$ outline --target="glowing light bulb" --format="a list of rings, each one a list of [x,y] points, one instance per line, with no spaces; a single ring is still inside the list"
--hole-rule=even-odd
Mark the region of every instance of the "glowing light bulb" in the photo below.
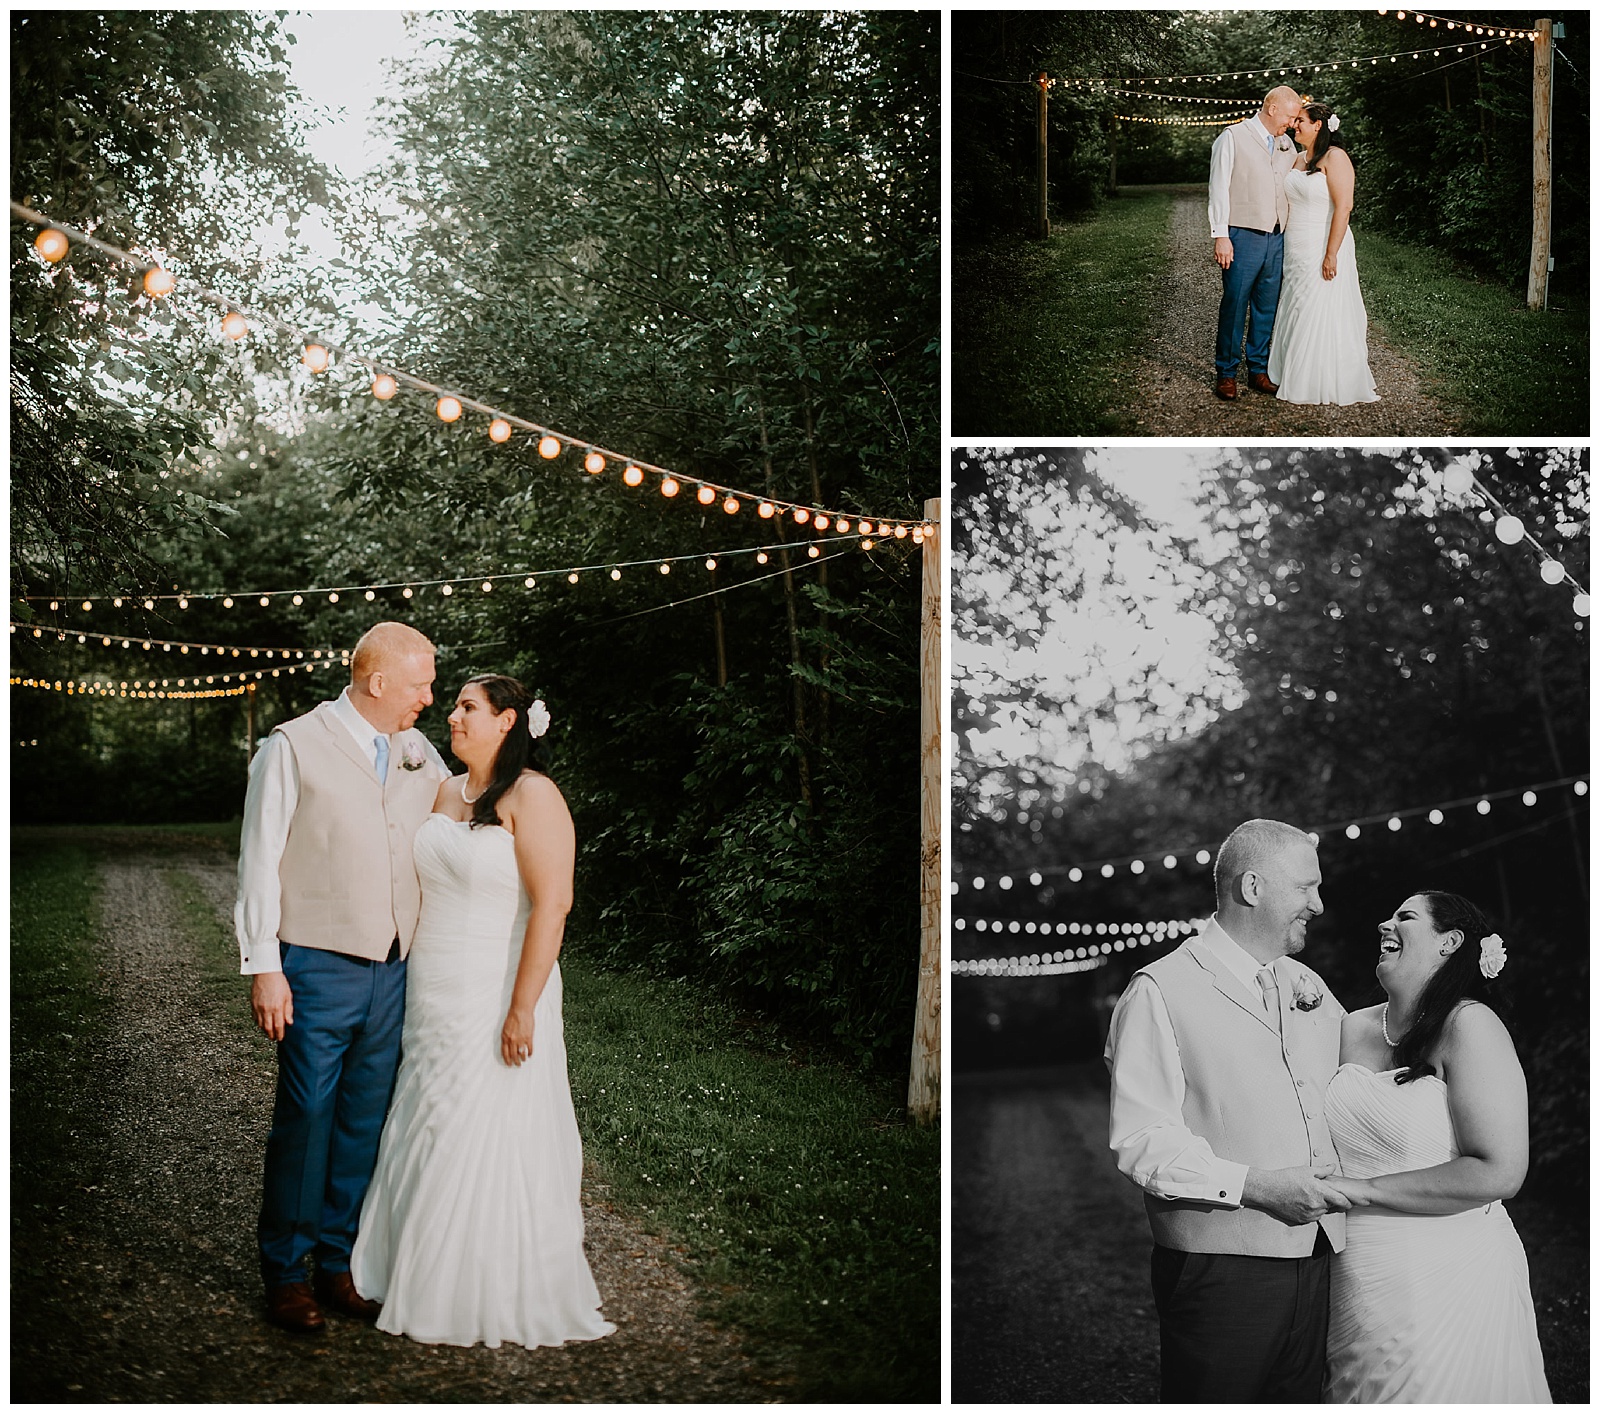
[[[459,419],[462,413],[462,406],[457,398],[447,395],[438,399],[436,406],[437,416],[443,421],[447,423],[453,422]]]
[[[330,361],[329,354],[326,348],[316,343],[305,345],[302,361],[313,373],[320,373],[327,369]]]
[[[560,455],[562,447],[558,438],[548,435],[541,438],[537,446],[538,454],[545,459],[552,459]]]
[[[224,334],[231,339],[236,340],[242,339],[248,332],[248,325],[243,315],[237,311],[230,311],[223,319],[221,327]]]
[[[610,576],[613,581],[620,580],[622,573],[620,569],[613,567],[610,571]]]
[[[1498,518],[1495,523],[1494,531],[1497,539],[1508,545],[1514,545],[1524,537],[1525,532],[1523,523],[1518,517],[1508,514]]]
[[[709,571],[714,571],[717,567],[717,562],[715,558],[707,558],[705,562],[705,568]]]
[[[1443,812],[1436,808],[1430,810],[1427,817],[1430,823],[1437,826],[1443,823],[1444,817]]]
[[[898,539],[904,539],[908,533],[907,527],[903,524],[894,526],[893,535]]]
[[[297,593],[292,596],[292,604],[296,606],[303,604],[303,597]]]
[[[707,485],[702,485],[697,489],[696,496],[697,500],[702,504],[709,505],[715,500],[716,494],[713,488]]]
[[[402,591],[402,596],[407,599],[413,598],[413,589],[409,586],[405,586]]]
[[[443,584],[440,591],[442,595],[447,597],[452,595],[454,591],[452,584]]]
[[[1524,805],[1530,807],[1537,803],[1537,797],[1536,793],[1530,790],[1523,793],[1521,799]]]
[[[578,572],[574,571],[568,574],[567,577],[568,582],[575,585],[579,579]]]
[[[143,281],[143,289],[153,298],[163,298],[175,289],[176,282],[173,276],[166,270],[156,267],[146,272]]]
[[[808,547],[808,557],[813,558],[819,557],[821,552],[817,545],[813,544]]]
[[[394,397],[397,391],[397,384],[395,379],[387,374],[379,374],[373,381],[371,388],[372,395],[380,400],[388,400]]]
[[[1444,471],[1443,482],[1446,490],[1456,495],[1465,495],[1473,489],[1474,477],[1471,469],[1459,463],[1454,463]]]
[[[526,588],[531,589],[535,587],[536,583],[535,577],[530,575],[525,578],[524,583]]]
[[[491,581],[487,580],[482,582],[481,587],[482,592],[487,593],[493,592],[492,591],[493,586]]]
[[[663,575],[668,575],[671,571],[671,564],[664,562],[658,566],[659,572]]]
[[[831,524],[831,518],[825,514],[817,514],[814,518],[814,522],[815,526],[818,531],[825,531],[829,529]]]
[[[605,470],[606,461],[605,456],[592,450],[585,457],[584,464],[586,471],[591,474],[600,474]]]
[[[329,603],[338,603],[340,597],[337,592],[330,592],[327,597]]]
[[[369,602],[375,601],[376,596],[375,591],[371,589],[367,589],[364,593],[364,599]]]
[[[488,430],[488,435],[491,441],[497,443],[503,443],[510,438],[512,430],[509,422],[502,418],[497,418],[491,421]]]
[[[61,231],[47,228],[43,230],[35,237],[34,246],[41,257],[46,261],[53,264],[61,260],[66,254],[70,244],[67,237]]]
[[[734,514],[738,512],[740,508],[740,503],[737,498],[730,496],[724,500],[722,507],[725,513],[730,514]]]
[[[625,470],[623,476],[624,483],[630,487],[640,485],[644,475],[642,469],[631,464]]]
[[[764,519],[771,519],[775,513],[776,508],[772,502],[768,501],[763,501],[758,505],[757,512],[760,517]]]
[[[225,597],[223,600],[223,606],[226,608],[232,608],[234,602],[231,597]]]
[[[1553,585],[1560,583],[1565,576],[1564,567],[1558,562],[1552,559],[1547,559],[1541,564],[1540,573],[1542,579],[1545,583]]]
[[[869,552],[874,546],[874,542],[868,538],[863,538],[861,542],[862,549]]]
[[[1389,818],[1387,824],[1387,828],[1392,832],[1398,832],[1402,827],[1402,822],[1398,816]]]
[[[679,481],[668,476],[663,478],[660,487],[661,494],[667,498],[675,497],[681,489]]]
[[[1587,618],[1590,613],[1590,596],[1585,593],[1579,593],[1574,596],[1573,605],[1573,611],[1579,618]]]
[[[759,551],[756,556],[757,563],[764,565],[769,562],[769,555],[764,551]]]

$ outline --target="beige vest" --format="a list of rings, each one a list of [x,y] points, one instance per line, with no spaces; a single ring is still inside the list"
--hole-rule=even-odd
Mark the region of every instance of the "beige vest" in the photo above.
[[[1325,1091],[1338,1065],[1341,1010],[1328,994],[1315,1010],[1298,1010],[1292,997],[1296,979],[1327,992],[1314,973],[1287,957],[1276,961],[1282,1035],[1273,1029],[1258,989],[1246,986],[1208,951],[1190,942],[1141,970],[1159,987],[1174,1028],[1185,1082],[1183,1122],[1221,1158],[1267,1170],[1337,1161],[1323,1111]],[[1276,1257],[1307,1256],[1313,1251],[1318,1223],[1290,1227],[1255,1209],[1218,1207],[1200,1201],[1163,1199],[1146,1193],[1145,1204],[1156,1244],[1177,1250]],[[1344,1218],[1340,1213],[1320,1220],[1336,1252],[1344,1248]]]
[[[1284,138],[1275,139],[1270,156],[1261,136],[1262,128],[1252,117],[1230,128],[1234,157],[1229,189],[1228,224],[1268,232],[1286,227],[1288,208],[1284,184],[1285,174],[1294,167],[1295,155],[1292,143],[1286,148],[1281,148]]]
[[[403,957],[409,949],[420,911],[420,887],[412,855],[413,837],[431,810],[442,775],[422,751],[422,737],[415,729],[393,734],[386,783],[380,785],[374,769],[327,702],[276,728],[293,752],[301,789],[279,869],[281,885],[280,939],[295,945],[382,961],[398,936]],[[406,769],[406,759],[422,761],[418,769]]]

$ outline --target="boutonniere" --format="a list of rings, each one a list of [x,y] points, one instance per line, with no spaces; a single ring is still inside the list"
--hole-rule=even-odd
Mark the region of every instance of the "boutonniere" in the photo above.
[[[1308,977],[1299,977],[1294,981],[1292,994],[1295,1007],[1302,1011],[1310,1011],[1319,1007],[1324,998],[1323,989],[1316,981]]]
[[[413,741],[408,740],[402,749],[400,764],[402,768],[408,771],[418,771],[425,765],[425,758],[418,745]]]

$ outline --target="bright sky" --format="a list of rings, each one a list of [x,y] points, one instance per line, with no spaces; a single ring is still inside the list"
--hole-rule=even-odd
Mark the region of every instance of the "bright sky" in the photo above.
[[[962,645],[959,651],[964,670],[987,669],[1006,679],[1040,674],[1046,688],[1073,683],[1086,703],[1139,676],[1146,665],[1154,665],[1158,686],[1150,698],[1159,711],[1175,713],[1187,692],[1201,693],[1217,708],[1230,705],[1237,692],[1230,675],[1211,650],[1213,630],[1209,620],[1180,609],[1181,590],[1171,563],[1122,531],[1076,547],[1079,557],[1102,556],[1129,590],[1140,590],[1146,624],[1131,622],[1123,608],[1096,588],[1100,565],[1082,564],[1090,584],[1080,601],[1051,606],[1037,644],[1017,647]],[[1086,466],[1137,504],[1153,524],[1199,542],[1201,559],[1209,563],[1218,551],[1204,527],[1200,467],[1212,454],[1204,449],[1119,447],[1090,451]],[[1068,780],[1085,752],[1114,770],[1129,763],[1139,723],[1131,709],[1122,721],[1004,720],[972,740],[975,749],[988,760],[1028,760]],[[1199,719],[1186,724],[1193,731],[1207,724]]]

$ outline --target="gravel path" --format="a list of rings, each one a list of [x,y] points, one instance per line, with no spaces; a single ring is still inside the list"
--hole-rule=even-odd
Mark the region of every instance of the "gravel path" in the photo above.
[[[1127,420],[1132,435],[1230,438],[1279,437],[1440,437],[1457,432],[1456,420],[1422,389],[1419,371],[1408,358],[1384,342],[1375,326],[1369,326],[1369,360],[1381,401],[1347,407],[1294,405],[1248,391],[1241,383],[1240,400],[1229,405],[1214,397],[1214,348],[1221,275],[1211,255],[1203,188],[1175,188],[1170,229],[1171,256],[1163,289],[1155,293],[1155,308],[1163,311],[1149,352],[1121,382],[1129,392],[1112,411]],[[1359,261],[1360,226],[1355,229]]]
[[[49,1271],[41,1290],[13,1293],[12,1399],[21,1401],[434,1402],[772,1402],[784,1398],[790,1375],[758,1360],[735,1335],[699,1319],[691,1282],[664,1241],[644,1233],[608,1204],[600,1184],[586,1176],[587,1247],[613,1336],[557,1349],[428,1347],[332,1316],[323,1338],[295,1338],[265,1323],[253,1243],[274,1071],[270,1044],[238,1023],[246,1005],[243,983],[207,975],[173,889],[176,872],[195,878],[223,917],[231,919],[234,867],[224,855],[114,853],[102,872],[102,971],[120,1019],[94,1064],[107,1083],[96,1095],[60,1098],[83,1114],[82,1134],[109,1133],[106,1149],[84,1153],[81,1178],[67,1207],[14,1229],[13,1271]]]

